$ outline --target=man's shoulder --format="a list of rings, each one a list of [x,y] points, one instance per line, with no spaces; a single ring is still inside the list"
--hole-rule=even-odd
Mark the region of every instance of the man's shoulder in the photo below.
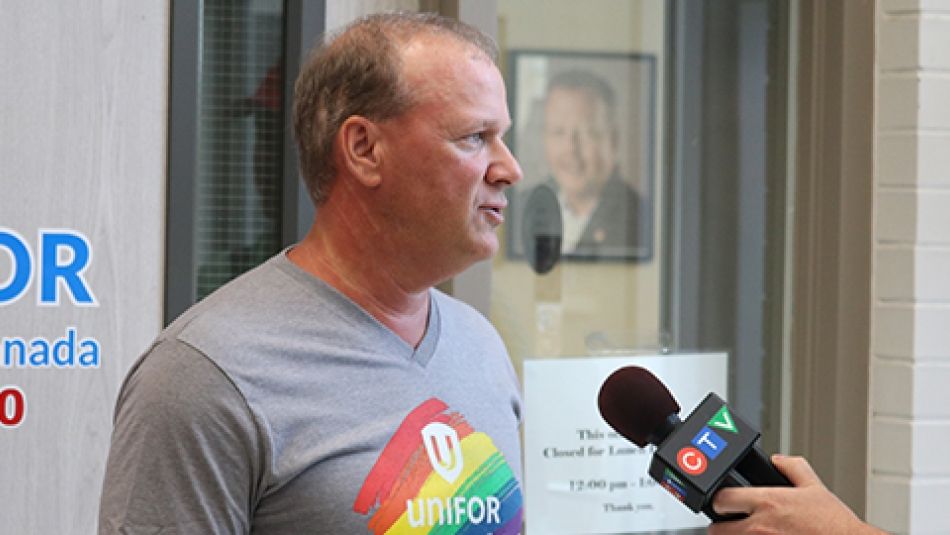
[[[600,195],[600,201],[591,217],[589,226],[594,227],[598,225],[614,226],[611,230],[615,230],[618,225],[629,233],[630,237],[636,236],[635,230],[642,215],[640,195],[630,183],[619,177],[613,176],[605,184]]]
[[[275,257],[233,279],[190,307],[165,328],[157,338],[154,350],[166,351],[180,344],[190,347],[214,361],[221,354],[227,353],[228,348],[239,347],[262,332],[276,329],[288,309],[300,309],[293,301],[305,302],[298,282],[281,266],[279,258]]]
[[[281,266],[281,258],[274,257],[225,283],[198,302],[191,306],[174,321],[169,327],[173,329],[182,327],[193,321],[195,317],[235,309],[255,309],[262,298],[265,302],[268,297],[280,291],[289,281]]]
[[[179,340],[170,338],[160,338],[134,363],[127,375],[120,393],[118,407],[134,407],[138,410],[147,410],[163,415],[179,415],[196,407],[218,406],[226,400],[241,399],[240,394],[227,376],[214,363],[193,347]],[[129,403],[130,398],[134,398],[134,403]]]
[[[612,176],[605,184],[602,193],[602,198],[607,199],[612,199],[624,203],[639,203],[640,196],[636,189],[626,180],[618,176]]]
[[[166,328],[160,338],[176,338],[186,340],[200,335],[219,339],[238,338],[256,333],[293,313],[299,315],[307,310],[324,306],[320,296],[319,285],[296,272],[285,255],[279,254],[228,282],[185,311]]]

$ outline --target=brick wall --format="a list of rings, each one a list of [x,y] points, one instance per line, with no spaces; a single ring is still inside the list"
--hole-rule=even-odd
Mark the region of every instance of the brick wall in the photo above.
[[[879,0],[877,8],[877,81],[872,346],[868,498],[868,519],[876,525],[895,533],[950,533],[950,457],[944,450],[950,442],[950,0]]]

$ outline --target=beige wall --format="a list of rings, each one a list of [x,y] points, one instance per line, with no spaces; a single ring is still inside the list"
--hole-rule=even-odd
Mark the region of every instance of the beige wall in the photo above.
[[[950,533],[950,515],[946,514],[950,497],[950,458],[944,453],[950,440],[950,170],[950,10],[950,4],[941,0],[877,0],[877,77],[874,269],[870,425],[868,518],[877,525],[896,533]]]
[[[55,339],[63,337],[68,326],[75,327],[78,337],[98,340],[101,348],[101,366],[97,369],[21,369],[4,367],[0,353],[0,385],[18,385],[27,397],[27,414],[20,427],[0,431],[0,532],[13,534],[94,533],[100,486],[111,430],[112,407],[121,380],[133,359],[143,350],[161,327],[169,16],[167,2],[130,2],[90,0],[82,3],[0,1],[0,122],[0,226],[20,233],[37,255],[37,234],[40,228],[70,229],[86,235],[94,253],[85,277],[98,301],[97,307],[77,307],[67,298],[57,307],[37,307],[35,285],[17,302],[0,307],[0,338]],[[0,286],[13,269],[9,254],[0,249]]]

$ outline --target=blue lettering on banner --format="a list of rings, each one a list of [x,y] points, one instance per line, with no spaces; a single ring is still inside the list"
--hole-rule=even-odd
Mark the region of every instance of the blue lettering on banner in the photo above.
[[[36,337],[29,341],[19,337],[1,337],[0,342],[2,346],[2,358],[0,358],[0,368],[98,368],[100,364],[100,345],[98,341],[92,338],[79,339],[75,327],[70,326],[66,328],[64,336],[51,341],[42,337]]]
[[[727,445],[726,441],[707,427],[703,427],[697,435],[692,439],[692,444],[702,451],[711,460],[715,459],[725,448]]]
[[[92,250],[87,239],[76,231],[42,231],[41,236],[42,265],[41,276],[41,289],[40,304],[59,305],[59,287],[57,280],[63,281],[73,303],[77,305],[96,305],[96,302],[85,281],[82,274],[91,261]],[[61,251],[72,256],[65,263],[61,263]]]
[[[0,305],[12,303],[19,299],[29,286],[31,282],[33,265],[32,255],[28,246],[21,236],[12,230],[0,228],[0,251],[6,251],[12,259],[12,267],[10,275],[5,282],[0,282]]]
[[[37,299],[38,304],[46,306],[58,306],[60,302],[60,291],[61,287],[66,289],[73,304],[80,306],[97,306],[97,302],[83,274],[92,261],[92,249],[87,238],[79,232],[71,230],[56,230],[46,229],[39,232],[40,261],[37,267],[40,290]],[[12,258],[12,267],[10,275],[0,283],[0,306],[11,304],[19,299],[27,290],[33,281],[34,259],[28,243],[17,233],[10,229],[0,228],[0,251],[5,251]]]
[[[89,241],[82,233],[73,230],[55,229],[41,229],[38,234],[38,255],[34,256],[29,243],[19,234],[11,229],[0,227],[0,307],[17,302],[33,285],[37,285],[36,303],[40,306],[60,306],[63,289],[74,306],[98,306],[98,303],[83,274],[91,264],[93,251]],[[28,339],[0,332],[0,369],[8,368],[29,369],[99,368],[101,361],[100,343],[93,337],[80,337],[75,326],[67,326],[62,337],[50,338],[39,336]],[[25,421],[27,404],[25,392],[15,385],[0,386],[0,429],[15,429]],[[5,257],[11,260],[9,273],[4,273]]]

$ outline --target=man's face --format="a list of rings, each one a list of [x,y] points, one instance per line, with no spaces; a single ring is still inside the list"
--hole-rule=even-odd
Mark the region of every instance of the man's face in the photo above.
[[[570,198],[596,197],[614,169],[616,158],[615,149],[616,142],[614,129],[611,124],[605,104],[588,90],[555,87],[548,96],[545,108],[544,144],[546,157],[552,173],[562,192]]]
[[[476,261],[488,258],[498,250],[498,241],[495,230],[502,222],[506,199],[502,190],[521,179],[521,169],[501,139],[510,124],[503,81],[496,67],[483,54],[450,39],[429,37],[412,44],[404,54],[404,72],[417,103],[401,116],[379,123],[383,134],[383,178],[379,191],[388,220],[395,225],[396,238],[422,261],[441,271],[456,273]]]

